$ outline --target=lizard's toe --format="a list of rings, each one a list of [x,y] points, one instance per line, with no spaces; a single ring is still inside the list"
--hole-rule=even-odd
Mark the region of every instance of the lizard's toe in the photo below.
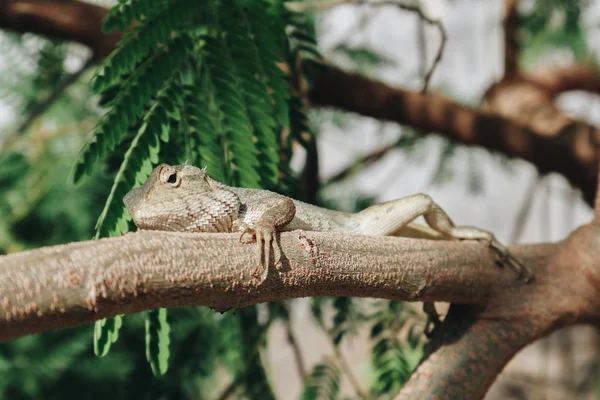
[[[495,251],[498,256],[498,260],[502,265],[506,265],[506,264],[516,272],[517,276],[517,281],[522,279],[527,283],[530,279],[532,274],[530,270],[517,259],[511,255],[507,248],[502,245],[494,238],[490,243],[490,247]]]
[[[258,265],[257,269],[261,268],[263,271],[260,277],[260,282],[263,282],[268,277],[269,267],[271,260],[271,247],[274,237],[274,232],[272,228],[259,225],[257,225],[254,229],[256,237],[257,245],[257,259]]]

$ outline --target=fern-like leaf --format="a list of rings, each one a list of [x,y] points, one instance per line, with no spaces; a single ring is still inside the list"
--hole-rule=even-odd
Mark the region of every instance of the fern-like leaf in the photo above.
[[[127,131],[129,127],[137,122],[138,118],[151,101],[153,96],[160,90],[164,83],[173,73],[179,69],[193,48],[191,39],[186,35],[181,35],[171,41],[159,51],[142,63],[138,69],[124,82],[112,103],[112,107],[99,121],[96,125],[94,138],[84,150],[81,159],[74,168],[73,179],[76,183],[80,181],[84,174],[90,174],[95,167],[96,161],[103,158],[108,152],[113,150],[121,141],[122,134]]]
[[[182,101],[180,91],[173,88],[179,88],[176,78],[176,72],[159,92],[152,105],[143,117],[143,122],[136,135],[130,144],[115,178],[111,191],[96,225],[96,238],[119,235],[127,231],[127,223],[131,218],[122,202],[124,195],[135,186],[143,184],[159,161],[158,154],[160,147],[159,137],[164,143],[168,140],[169,124],[169,110],[179,107]]]
[[[224,159],[225,155],[222,145],[218,127],[220,123],[218,119],[218,115],[210,111],[215,105],[210,103],[213,101],[212,85],[206,81],[206,76],[204,81],[200,83],[201,87],[187,86],[185,89],[184,111],[188,118],[188,129],[191,133],[193,145],[195,149],[193,162],[197,165],[202,167],[206,167],[207,174],[217,181],[223,182],[227,182],[227,177]]]
[[[213,110],[218,122],[216,127],[225,149],[231,175],[228,182],[243,187],[260,188],[260,181],[258,151],[253,140],[252,124],[248,115],[244,99],[239,89],[240,85],[240,78],[236,76],[236,66],[228,51],[223,50],[226,46],[223,40],[207,36],[205,42],[204,72],[212,87],[211,95],[213,99]]]
[[[103,319],[95,322],[94,333],[94,352],[96,356],[103,357],[109,352],[111,345],[117,341],[119,335],[119,331],[122,326],[122,315],[118,315],[108,319]]]
[[[339,369],[333,360],[328,358],[316,365],[313,369],[310,376],[305,382],[301,396],[301,400],[334,400],[338,399],[339,392],[340,378],[341,374]]]
[[[169,43],[173,33],[186,28],[194,16],[199,2],[195,0],[177,0],[173,1],[155,1],[155,3],[145,3],[143,7],[137,7],[136,17],[144,21],[129,30],[119,42],[116,50],[104,61],[103,65],[98,71],[93,80],[92,87],[98,94],[113,85],[124,75],[132,72],[143,59]],[[139,5],[140,2],[135,2],[128,6]]]
[[[146,336],[146,356],[148,361],[155,376],[164,375],[168,368],[169,350],[170,338],[169,340],[170,328],[167,319],[167,309],[161,308],[157,310],[146,312],[145,326]]]

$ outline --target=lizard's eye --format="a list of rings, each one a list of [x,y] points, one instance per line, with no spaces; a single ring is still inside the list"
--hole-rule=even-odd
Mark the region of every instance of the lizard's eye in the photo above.
[[[171,187],[178,187],[181,183],[181,176],[175,171],[171,169],[172,170],[163,170],[163,172],[160,177],[162,183],[167,185]]]

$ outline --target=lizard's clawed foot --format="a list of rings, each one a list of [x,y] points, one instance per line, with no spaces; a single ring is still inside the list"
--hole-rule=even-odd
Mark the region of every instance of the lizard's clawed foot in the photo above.
[[[249,243],[256,239],[257,261],[257,265],[253,272],[254,277],[258,275],[261,269],[263,271],[259,279],[260,283],[264,282],[268,276],[269,270],[269,266],[272,259],[274,262],[274,266],[281,262],[281,250],[276,242],[273,247],[274,253],[273,255],[271,251],[272,245],[275,240],[275,234],[276,230],[271,226],[257,222],[253,228],[249,227],[245,222],[239,221],[234,222],[234,229],[241,231],[240,242],[242,242],[245,235],[251,235],[252,239],[243,243]]]
[[[526,282],[530,280],[532,275],[531,271],[516,258],[510,254],[507,248],[500,243],[493,236],[489,243],[490,247],[497,253],[498,257],[498,261],[503,265],[508,264],[517,274],[517,279]]]
[[[492,233],[478,228],[467,226],[460,226],[458,227],[454,227],[449,233],[451,237],[463,240],[475,240],[482,241],[488,244],[491,249],[497,254],[498,261],[502,266],[507,265],[515,271],[519,280],[529,281],[532,275],[531,271],[512,255],[510,253],[507,248],[498,241]]]

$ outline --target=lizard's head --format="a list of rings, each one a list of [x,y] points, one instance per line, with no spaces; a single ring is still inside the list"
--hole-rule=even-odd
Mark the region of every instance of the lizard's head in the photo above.
[[[145,183],[140,187],[134,189],[127,193],[123,200],[137,227],[141,229],[175,231],[210,232],[220,232],[229,230],[233,221],[237,218],[240,203],[238,197],[219,183],[208,178],[204,170],[190,165],[171,166],[166,164],[161,164],[155,168]]]

